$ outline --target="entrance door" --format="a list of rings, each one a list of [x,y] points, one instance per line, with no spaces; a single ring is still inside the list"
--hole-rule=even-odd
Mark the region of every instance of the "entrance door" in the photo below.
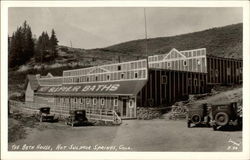
[[[126,117],[126,113],[127,105],[127,100],[125,99],[123,99],[123,107],[122,116],[125,117]]]

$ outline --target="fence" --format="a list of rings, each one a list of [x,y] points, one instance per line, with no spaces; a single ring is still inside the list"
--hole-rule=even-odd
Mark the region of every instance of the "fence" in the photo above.
[[[101,109],[85,108],[84,108],[86,112],[86,115],[88,119],[112,122],[115,124],[121,124],[122,120],[121,119],[114,110]],[[11,100],[9,102],[9,108],[11,112],[20,112],[30,114],[35,114],[39,112],[39,108],[43,107],[47,107],[49,105],[43,104],[28,102],[23,102]],[[51,105],[50,106],[50,111],[52,114],[56,114],[60,116],[61,117],[65,117],[69,116],[69,106]],[[68,109],[68,110],[66,109],[67,107]]]

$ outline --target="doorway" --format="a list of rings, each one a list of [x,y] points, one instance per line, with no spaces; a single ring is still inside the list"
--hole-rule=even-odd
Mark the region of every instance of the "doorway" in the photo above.
[[[123,99],[123,103],[122,114],[123,117],[126,117],[127,113],[126,108],[127,110],[127,100],[125,99]]]

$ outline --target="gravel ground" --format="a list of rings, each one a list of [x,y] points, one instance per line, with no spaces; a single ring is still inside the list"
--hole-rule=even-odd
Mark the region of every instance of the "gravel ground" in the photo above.
[[[26,138],[18,140],[15,142],[9,143],[9,150],[39,150],[60,151],[64,150],[85,151],[117,151],[115,150],[124,151],[242,151],[242,131],[213,131],[212,128],[200,127],[186,128],[186,121],[171,121],[163,119],[158,119],[156,120],[132,120],[124,121],[121,126],[99,126],[77,127],[73,128],[69,126],[66,126],[62,123],[44,123],[40,124],[35,128],[27,128],[27,134]],[[19,149],[13,147],[19,145]]]

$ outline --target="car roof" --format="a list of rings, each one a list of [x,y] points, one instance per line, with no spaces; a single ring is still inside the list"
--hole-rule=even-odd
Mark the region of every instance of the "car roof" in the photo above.
[[[229,105],[233,103],[238,103],[236,102],[223,102],[225,103],[217,102],[218,103],[214,102],[216,103],[211,103],[212,106],[216,106],[225,105]]]

